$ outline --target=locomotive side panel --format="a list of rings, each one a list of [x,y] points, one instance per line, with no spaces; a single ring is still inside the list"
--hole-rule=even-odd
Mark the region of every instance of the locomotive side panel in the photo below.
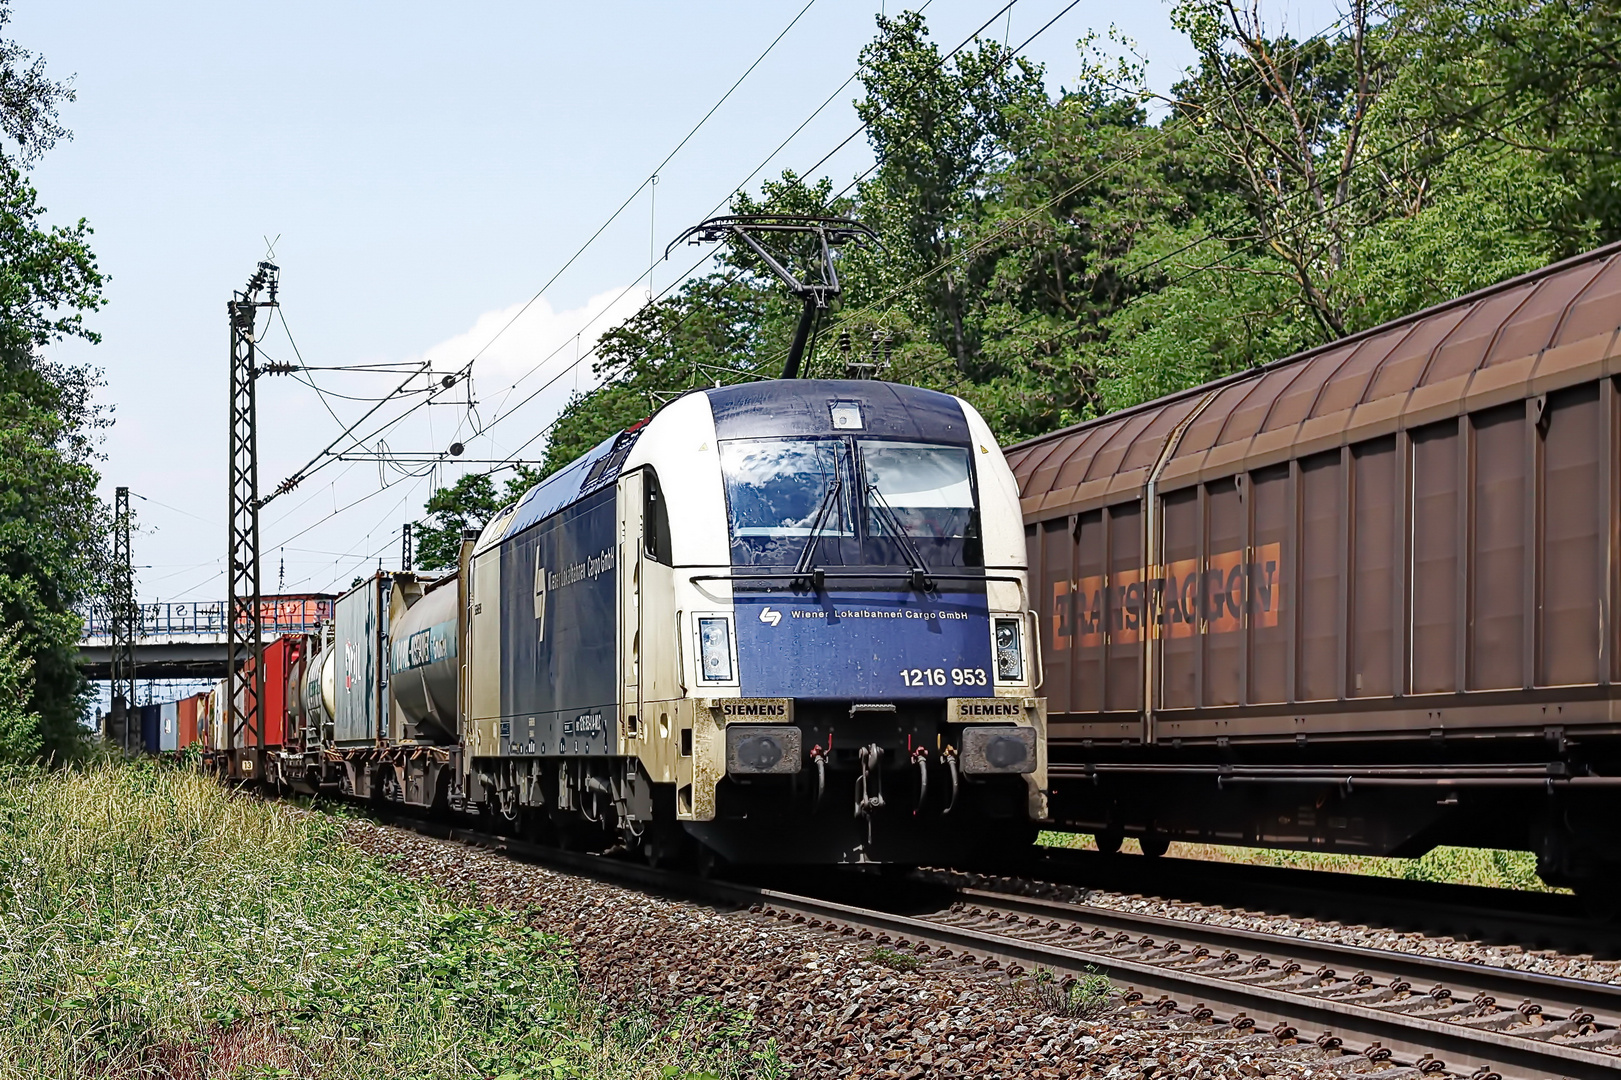
[[[618,564],[615,490],[609,486],[501,544],[501,724],[508,754],[606,755],[615,751],[620,719],[616,662]]]

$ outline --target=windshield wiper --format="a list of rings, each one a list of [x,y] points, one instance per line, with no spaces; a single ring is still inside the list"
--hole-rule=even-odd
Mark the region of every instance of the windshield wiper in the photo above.
[[[913,588],[926,592],[935,588],[929,569],[921,554],[889,505],[876,483],[868,483],[867,490],[870,495],[876,497],[875,509],[879,511],[886,524],[890,527],[911,568],[910,581]]]
[[[819,507],[805,546],[795,566],[795,575],[800,576],[812,576],[814,587],[821,589],[823,582],[823,575],[819,569],[812,571],[811,566],[812,560],[830,509],[834,504],[842,485],[842,477],[835,475],[832,483],[827,490]]]

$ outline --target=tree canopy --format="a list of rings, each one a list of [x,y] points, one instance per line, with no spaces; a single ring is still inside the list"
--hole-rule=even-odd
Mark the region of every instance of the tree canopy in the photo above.
[[[87,684],[75,665],[84,609],[94,600],[105,550],[107,515],[96,495],[97,434],[104,422],[91,398],[99,378],[92,369],[47,362],[42,348],[69,337],[98,340],[83,318],[101,308],[103,278],[88,244],[91,231],[82,219],[70,226],[50,225],[25,169],[68,132],[58,123],[57,106],[74,98],[70,85],[47,76],[43,60],[8,39],[0,38],[0,243],[0,699],[0,760],[73,756],[84,744],[79,719],[87,702]],[[0,32],[9,20],[8,5],[0,0]]]
[[[990,41],[944,58],[918,13],[878,18],[876,36],[860,53],[863,96],[857,103],[877,165],[853,185],[787,173],[736,199],[732,211],[846,214],[874,228],[882,246],[845,247],[836,256],[845,294],[818,329],[809,374],[842,376],[849,361],[877,360],[880,377],[950,391],[972,402],[1006,443],[1033,436],[1309,348],[1621,236],[1621,110],[1616,9],[1593,0],[1354,0],[1327,31],[1304,39],[1267,26],[1253,0],[1178,0],[1171,15],[1198,58],[1167,94],[1155,94],[1130,41],[1081,40],[1075,77],[1049,94],[1042,69]],[[748,257],[724,250],[713,272],[691,280],[600,338],[594,368],[600,386],[573,399],[550,430],[542,476],[686,389],[779,375],[799,306]]]

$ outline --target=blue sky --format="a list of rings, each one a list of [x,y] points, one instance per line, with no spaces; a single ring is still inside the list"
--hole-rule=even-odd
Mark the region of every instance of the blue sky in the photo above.
[[[305,362],[315,366],[430,360],[443,372],[488,346],[474,369],[479,418],[486,423],[551,378],[645,296],[648,255],[714,208],[849,76],[886,0],[816,0],[765,60],[660,174],[654,204],[646,190],[507,332],[488,342],[606,219],[804,7],[806,0],[696,3],[289,3],[255,6],[153,1],[17,0],[7,35],[45,56],[54,76],[73,75],[79,98],[62,112],[74,134],[35,169],[35,181],[53,220],[89,219],[111,302],[92,322],[103,343],[59,347],[57,357],[100,366],[115,421],[105,443],[104,489],[123,483],[143,498],[135,553],[142,601],[224,597],[226,303],[274,238],[285,317]],[[398,558],[400,524],[419,515],[430,479],[397,480],[369,462],[329,468],[264,510],[265,589],[340,590],[357,574]],[[1106,4],[1083,0],[1027,48],[1056,89],[1079,69],[1078,38],[1114,24],[1137,41],[1156,85],[1167,88],[1192,57],[1161,3]],[[312,390],[283,377],[260,382],[261,484],[268,491],[341,430]],[[857,128],[854,83],[769,162],[762,175],[807,168]],[[469,448],[468,457],[503,456],[539,431],[588,372],[567,374]],[[935,40],[950,49],[999,9],[1002,0],[934,0],[925,12]],[[443,449],[466,409],[426,408],[387,437],[398,453]],[[1020,0],[985,35],[1022,42],[1066,6],[1069,0]],[[1288,0],[1265,9],[1300,35],[1318,31],[1336,17],[1326,0]],[[364,398],[394,384],[386,376],[317,373],[323,389]],[[866,140],[857,138],[822,166],[840,187],[871,162]],[[264,334],[264,352],[276,361],[294,357],[279,323]],[[370,404],[333,398],[327,404],[346,423]],[[688,264],[678,256],[653,271],[659,289]]]

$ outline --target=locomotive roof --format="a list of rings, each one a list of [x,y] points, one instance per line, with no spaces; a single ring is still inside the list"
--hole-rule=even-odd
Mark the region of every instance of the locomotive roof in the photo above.
[[[970,445],[966,418],[957,399],[946,393],[901,384],[872,380],[769,380],[707,389],[719,439],[833,434],[836,430],[830,409],[836,402],[861,405],[861,435]]]
[[[970,445],[968,426],[960,404],[951,395],[910,386],[871,380],[767,380],[704,390],[715,418],[717,439],[828,434],[835,432],[830,406],[835,403],[859,403],[863,416],[862,435],[925,440],[951,445]],[[573,462],[526,491],[512,511],[510,520],[479,549],[514,535],[614,481],[648,420],[608,437]]]
[[[1017,444],[1005,452],[1019,485],[1026,520],[1042,520],[1124,498],[1142,488],[1168,441],[1187,423],[1160,478],[1164,488],[1235,473],[1587,381],[1621,367],[1621,257],[1619,242],[1264,366]]]

